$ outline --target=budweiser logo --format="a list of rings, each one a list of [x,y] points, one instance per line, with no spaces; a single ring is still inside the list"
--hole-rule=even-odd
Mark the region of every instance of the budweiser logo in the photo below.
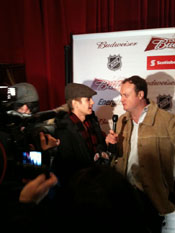
[[[175,49],[175,38],[170,39],[166,38],[152,38],[149,43],[145,50],[145,51],[154,50],[160,50],[169,48],[170,49]]]
[[[119,92],[120,88],[120,87],[122,80],[116,80],[112,81],[106,80],[97,79],[95,78],[91,86],[92,89],[99,91],[103,91],[108,89],[113,90],[118,90]]]
[[[116,41],[112,43],[108,43],[107,41],[99,41],[101,42],[97,42],[97,48],[100,49],[108,48],[119,47],[125,47],[136,46],[137,44],[137,42],[128,42],[130,41],[122,42],[116,42]]]

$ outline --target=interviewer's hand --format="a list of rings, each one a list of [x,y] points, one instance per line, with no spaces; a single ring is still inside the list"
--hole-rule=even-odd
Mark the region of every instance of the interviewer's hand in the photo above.
[[[42,150],[46,150],[57,146],[60,144],[60,140],[55,138],[49,134],[45,134],[42,132],[40,132],[40,138],[41,146]],[[47,140],[46,142],[46,138],[47,136]]]
[[[37,204],[48,194],[50,188],[54,186],[58,181],[57,177],[52,173],[50,173],[50,176],[47,180],[45,174],[42,174],[38,176],[34,179],[28,182],[24,187],[21,192],[19,197],[19,201],[25,203],[33,203],[33,202]]]
[[[106,136],[105,140],[107,145],[109,145],[109,143],[112,144],[116,144],[118,141],[118,134],[117,134],[112,130],[110,130],[108,135]]]

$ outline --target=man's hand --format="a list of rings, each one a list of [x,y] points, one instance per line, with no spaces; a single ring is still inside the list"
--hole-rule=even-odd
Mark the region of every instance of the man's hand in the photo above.
[[[112,144],[116,144],[118,141],[118,134],[117,134],[112,130],[110,130],[108,135],[107,135],[105,140],[107,145],[109,145],[109,143]]]
[[[50,173],[50,178],[46,179],[46,175],[42,174],[38,176],[34,179],[28,182],[24,187],[21,192],[19,197],[19,201],[25,203],[33,203],[33,202],[37,204],[48,194],[50,188],[54,186],[58,181],[57,177],[52,173]]]
[[[45,134],[42,132],[40,132],[40,138],[41,146],[42,150],[46,150],[54,147],[59,146],[60,142],[60,140],[55,138],[49,134]],[[47,141],[46,139],[47,137]]]

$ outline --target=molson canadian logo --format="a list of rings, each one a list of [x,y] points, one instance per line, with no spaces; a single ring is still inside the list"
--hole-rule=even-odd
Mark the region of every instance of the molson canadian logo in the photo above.
[[[164,38],[152,37],[152,38],[149,43],[145,50],[145,51],[154,50],[172,49],[175,49],[175,38]]]

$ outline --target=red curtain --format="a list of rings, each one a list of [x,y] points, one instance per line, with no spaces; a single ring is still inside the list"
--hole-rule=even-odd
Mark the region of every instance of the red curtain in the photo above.
[[[26,68],[26,80],[34,85],[37,89],[39,93],[41,110],[47,110],[58,106],[64,103],[65,69],[64,46],[71,43],[71,35],[75,34],[131,30],[152,28],[175,27],[175,0],[125,0],[56,0],[7,0],[1,1],[0,14],[0,30],[1,34],[0,39],[0,63],[24,63]]]

